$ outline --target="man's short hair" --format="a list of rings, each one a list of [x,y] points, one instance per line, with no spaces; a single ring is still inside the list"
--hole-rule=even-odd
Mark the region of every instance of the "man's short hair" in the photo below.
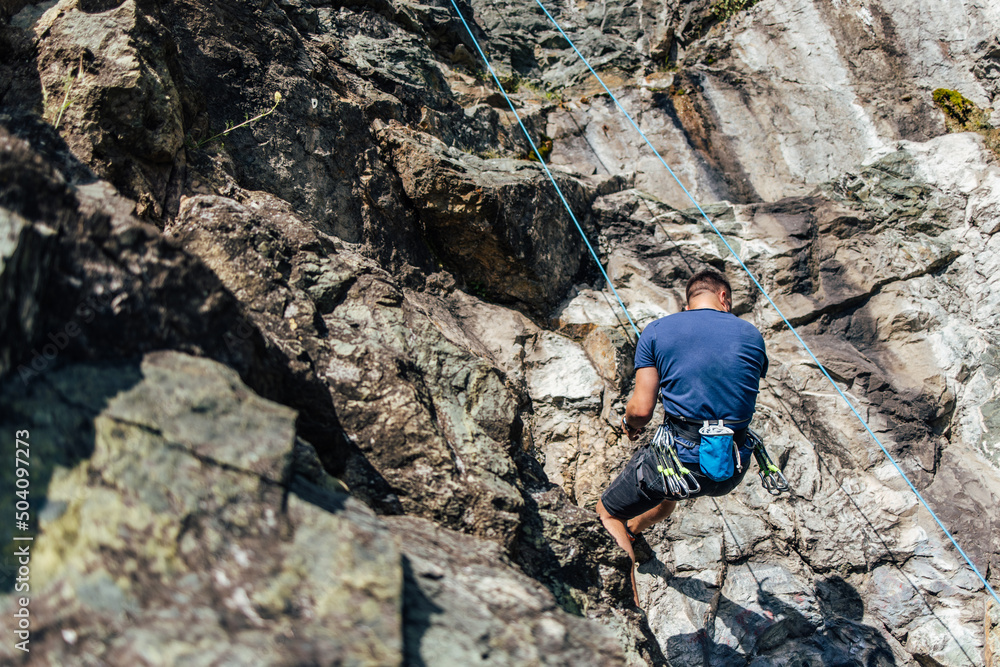
[[[688,304],[695,297],[705,292],[710,292],[715,293],[721,288],[725,288],[727,296],[731,299],[732,293],[731,285],[724,275],[714,270],[703,270],[692,276],[688,281],[686,289],[686,297]]]

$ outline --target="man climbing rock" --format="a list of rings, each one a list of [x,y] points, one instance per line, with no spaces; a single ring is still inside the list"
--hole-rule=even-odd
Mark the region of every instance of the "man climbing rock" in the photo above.
[[[760,378],[765,376],[768,364],[762,335],[753,325],[731,314],[731,286],[721,273],[706,270],[693,275],[686,286],[686,310],[659,319],[646,326],[639,339],[635,357],[635,387],[621,422],[630,440],[636,440],[653,415],[658,394],[665,410],[665,426],[673,434],[676,451],[682,465],[688,469],[701,488],[688,497],[726,495],[739,485],[749,467],[752,447],[747,442],[747,430],[754,413]],[[632,542],[641,531],[669,517],[682,496],[668,489],[650,445],[640,448],[599,499],[596,509],[604,526],[631,558],[631,579],[635,604],[639,605],[635,576],[635,555]]]

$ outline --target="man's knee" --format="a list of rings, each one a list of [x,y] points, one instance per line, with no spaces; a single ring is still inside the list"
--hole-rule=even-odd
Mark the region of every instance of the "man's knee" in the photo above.
[[[664,500],[658,507],[660,514],[664,514],[668,515],[673,512],[677,504],[677,500]]]
[[[600,518],[612,518],[610,514],[604,506],[602,501],[603,500],[599,499],[596,506],[596,510]]]
[[[671,516],[677,504],[677,502],[673,500],[666,500],[656,507],[655,522],[663,521]]]
[[[603,504],[603,502],[600,498],[597,503],[596,510],[600,519],[604,520],[609,519],[617,521],[622,521],[624,520],[611,514]]]

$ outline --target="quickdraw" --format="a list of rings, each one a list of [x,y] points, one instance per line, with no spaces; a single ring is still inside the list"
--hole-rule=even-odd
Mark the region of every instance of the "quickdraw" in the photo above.
[[[692,472],[682,464],[677,454],[673,439],[673,435],[669,427],[665,425],[660,425],[653,438],[651,446],[657,460],[657,470],[662,476],[664,483],[664,488],[671,494],[683,498],[687,498],[696,493],[700,492],[701,488]]]
[[[751,429],[747,430],[747,440],[752,444],[754,456],[759,468],[758,474],[765,489],[772,495],[778,495],[789,490],[789,485],[780,468],[776,466],[764,447],[762,437]]]

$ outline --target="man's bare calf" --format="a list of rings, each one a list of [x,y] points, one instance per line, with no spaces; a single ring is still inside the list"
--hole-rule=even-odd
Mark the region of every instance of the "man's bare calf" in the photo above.
[[[668,500],[648,511],[631,519],[627,522],[612,516],[606,509],[599,499],[596,509],[602,523],[617,543],[628,555],[631,561],[630,570],[630,579],[635,606],[640,607],[635,573],[636,557],[628,531],[635,535],[643,530],[669,517],[676,506],[676,501]]]

